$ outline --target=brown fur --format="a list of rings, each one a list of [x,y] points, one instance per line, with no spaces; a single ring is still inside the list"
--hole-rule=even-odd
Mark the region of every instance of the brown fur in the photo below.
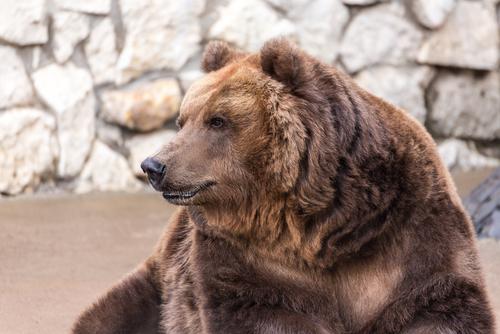
[[[168,200],[184,206],[172,220],[157,249],[144,265],[83,314],[75,324],[74,333],[134,333],[156,321],[155,333],[176,333],[494,333],[493,320],[481,276],[471,223],[463,209],[450,178],[438,157],[434,143],[423,127],[402,111],[361,89],[347,76],[307,55],[283,39],[268,41],[259,54],[242,54],[220,42],[207,46],[203,66],[210,73],[189,90],[183,102],[179,122],[181,129],[176,139],[154,158],[166,165],[165,176],[157,187]],[[191,198],[177,197],[195,190],[199,192]],[[222,126],[215,126],[217,117],[225,120]]]

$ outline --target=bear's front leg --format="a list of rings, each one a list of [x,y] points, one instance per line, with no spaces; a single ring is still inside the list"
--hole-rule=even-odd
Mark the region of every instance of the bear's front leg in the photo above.
[[[424,284],[418,287],[400,294],[401,297],[392,303],[381,313],[379,317],[369,324],[357,334],[425,334],[429,333],[444,334],[494,334],[494,320],[483,289],[476,283],[454,274],[449,274],[430,279]]]
[[[251,305],[242,305],[239,307],[231,307],[227,308],[223,306],[208,311],[209,315],[209,333],[242,334],[328,334],[344,333],[345,331],[340,328],[333,328],[321,320],[311,316],[280,308],[262,306],[249,304]]]
[[[116,285],[81,315],[75,323],[73,327],[73,334],[130,334],[134,333],[149,334],[158,333],[160,296],[158,289],[154,281],[150,265],[146,263],[139,268]]]

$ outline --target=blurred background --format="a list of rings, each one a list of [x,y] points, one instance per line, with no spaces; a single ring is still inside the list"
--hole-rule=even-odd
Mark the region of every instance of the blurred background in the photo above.
[[[175,134],[174,123],[183,95],[193,81],[202,76],[200,61],[203,46],[211,39],[224,40],[244,50],[255,51],[270,37],[287,36],[313,55],[349,73],[361,86],[404,109],[425,125],[435,139],[444,162],[451,171],[476,227],[482,259],[495,305],[500,311],[500,246],[494,239],[500,237],[500,80],[499,60],[500,0],[96,0],[0,0],[0,333],[65,333],[80,310],[148,254],[157,240],[173,209],[150,191],[139,165],[142,160],[168,142]]]

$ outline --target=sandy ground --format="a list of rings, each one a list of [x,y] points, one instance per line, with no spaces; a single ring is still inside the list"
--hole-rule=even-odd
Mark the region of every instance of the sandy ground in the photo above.
[[[17,199],[0,203],[0,334],[34,333],[49,334],[68,333],[71,325],[78,313],[104,291],[148,256],[160,235],[173,209],[157,194],[130,195],[96,195],[26,199]]]
[[[158,194],[95,194],[82,196],[24,198],[0,201],[0,334],[33,333],[67,333],[77,314],[100,294],[133,268],[150,253],[174,208],[166,203]],[[488,285],[496,311],[500,318],[500,243],[490,240],[479,241],[480,251]],[[459,190],[464,193],[484,177],[484,173],[467,177],[464,181],[458,176],[461,186]]]

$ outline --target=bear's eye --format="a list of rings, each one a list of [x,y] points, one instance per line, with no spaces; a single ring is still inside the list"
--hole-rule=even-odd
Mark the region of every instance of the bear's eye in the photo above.
[[[225,122],[225,120],[223,118],[219,117],[212,117],[211,119],[210,117],[209,123],[210,127],[215,128],[220,128],[224,126]]]

